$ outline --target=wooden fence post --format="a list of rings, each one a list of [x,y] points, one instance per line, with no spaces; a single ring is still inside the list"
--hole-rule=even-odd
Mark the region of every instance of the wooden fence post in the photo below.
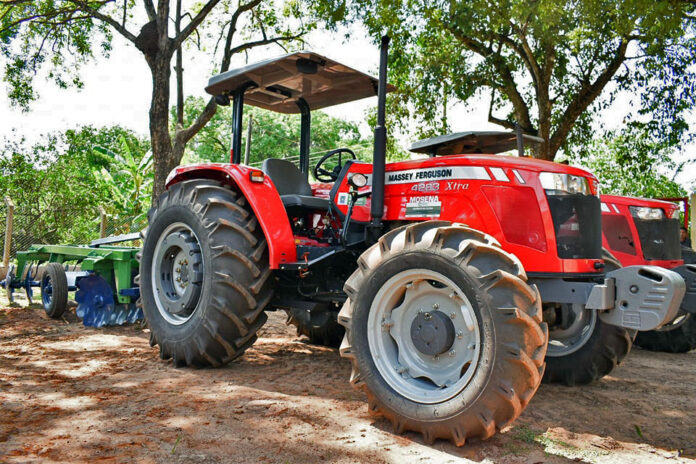
[[[99,209],[101,222],[100,223],[100,238],[105,238],[106,236],[106,229],[107,217],[106,212],[102,206],[100,204]]]
[[[13,215],[15,206],[10,197],[6,195],[5,199],[5,203],[7,207],[7,212],[5,234],[4,248],[3,259],[3,265],[6,269],[9,265],[10,256],[12,240],[13,226]]]

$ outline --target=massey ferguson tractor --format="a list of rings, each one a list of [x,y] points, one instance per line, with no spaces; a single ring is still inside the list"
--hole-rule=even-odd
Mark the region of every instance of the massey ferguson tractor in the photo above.
[[[687,352],[696,348],[696,263],[685,264],[679,241],[679,209],[674,203],[662,201],[609,195],[601,195],[603,246],[611,252],[621,264],[625,266],[647,264],[671,269],[681,275],[686,285],[686,291],[677,316],[661,327],[651,331],[638,333],[634,343],[645,349],[678,353]]]
[[[550,378],[572,383],[595,378],[609,371],[624,353],[595,354],[608,333],[621,333],[628,351],[632,330],[652,330],[675,318],[685,287],[680,275],[660,267],[640,265],[606,271],[601,249],[600,204],[595,177],[587,171],[550,162],[486,154],[525,140],[512,133],[456,134],[420,142],[416,148],[431,155],[424,159],[385,163],[385,109],[388,38],[383,38],[378,80],[313,52],[298,52],[213,76],[206,89],[222,105],[233,102],[233,135],[231,163],[177,167],[168,177],[165,191],[151,209],[141,257],[139,283],[152,345],[158,344],[162,359],[171,358],[175,366],[219,366],[241,356],[254,342],[269,310],[286,310],[296,314],[335,314],[346,332],[339,353],[353,364],[350,382],[366,392],[371,412],[389,419],[397,432],[419,431],[428,443],[440,437],[461,445],[470,437],[487,438],[519,416],[536,391],[544,374],[547,345],[555,357],[546,358]],[[378,114],[372,163],[358,161],[351,149],[338,148],[325,154],[313,167],[309,162],[311,110],[378,95]],[[262,170],[240,164],[243,104],[278,112],[301,114],[299,167],[284,159],[265,159]]]

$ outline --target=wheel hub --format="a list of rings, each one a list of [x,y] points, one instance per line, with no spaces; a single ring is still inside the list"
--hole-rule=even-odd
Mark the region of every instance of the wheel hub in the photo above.
[[[191,317],[199,301],[203,277],[202,260],[200,245],[193,231],[183,223],[176,223],[167,228],[160,237],[155,249],[152,275],[156,301],[159,310],[163,317],[173,324],[181,324]]]
[[[447,352],[453,345],[455,338],[455,328],[453,323],[449,317],[440,311],[428,312],[420,311],[414,319],[411,325],[411,336],[414,346],[423,354],[434,356]]]
[[[549,332],[549,342],[547,352],[547,356],[552,357],[559,357],[566,356],[578,350],[585,345],[592,335],[597,321],[597,315],[596,311],[585,308],[582,304],[571,304],[561,309],[567,314],[556,319],[561,321],[556,326],[552,326]]]
[[[441,402],[453,397],[466,387],[476,370],[481,346],[481,337],[475,313],[469,300],[460,288],[446,276],[428,269],[410,269],[401,272],[387,280],[373,300],[368,320],[368,326],[381,328],[368,333],[368,340],[376,366],[392,387],[402,395],[411,400],[429,404]]]

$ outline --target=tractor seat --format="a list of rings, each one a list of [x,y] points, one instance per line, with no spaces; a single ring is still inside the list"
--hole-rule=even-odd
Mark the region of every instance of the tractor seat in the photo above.
[[[312,191],[309,183],[304,174],[292,163],[286,160],[273,158],[264,160],[262,167],[262,171],[271,178],[277,190],[286,209],[290,213],[303,209],[308,210],[329,210],[329,200],[325,198],[319,198],[312,195]]]

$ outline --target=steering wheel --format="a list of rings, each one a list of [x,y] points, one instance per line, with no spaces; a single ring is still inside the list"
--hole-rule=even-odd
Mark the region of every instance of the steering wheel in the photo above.
[[[353,151],[347,148],[338,148],[328,152],[318,161],[313,170],[313,174],[316,179],[322,182],[335,182],[337,179],[343,167],[342,159],[343,153],[349,154],[354,161],[358,158]],[[338,154],[338,165],[335,166],[331,172],[321,167],[329,158],[336,156]]]

